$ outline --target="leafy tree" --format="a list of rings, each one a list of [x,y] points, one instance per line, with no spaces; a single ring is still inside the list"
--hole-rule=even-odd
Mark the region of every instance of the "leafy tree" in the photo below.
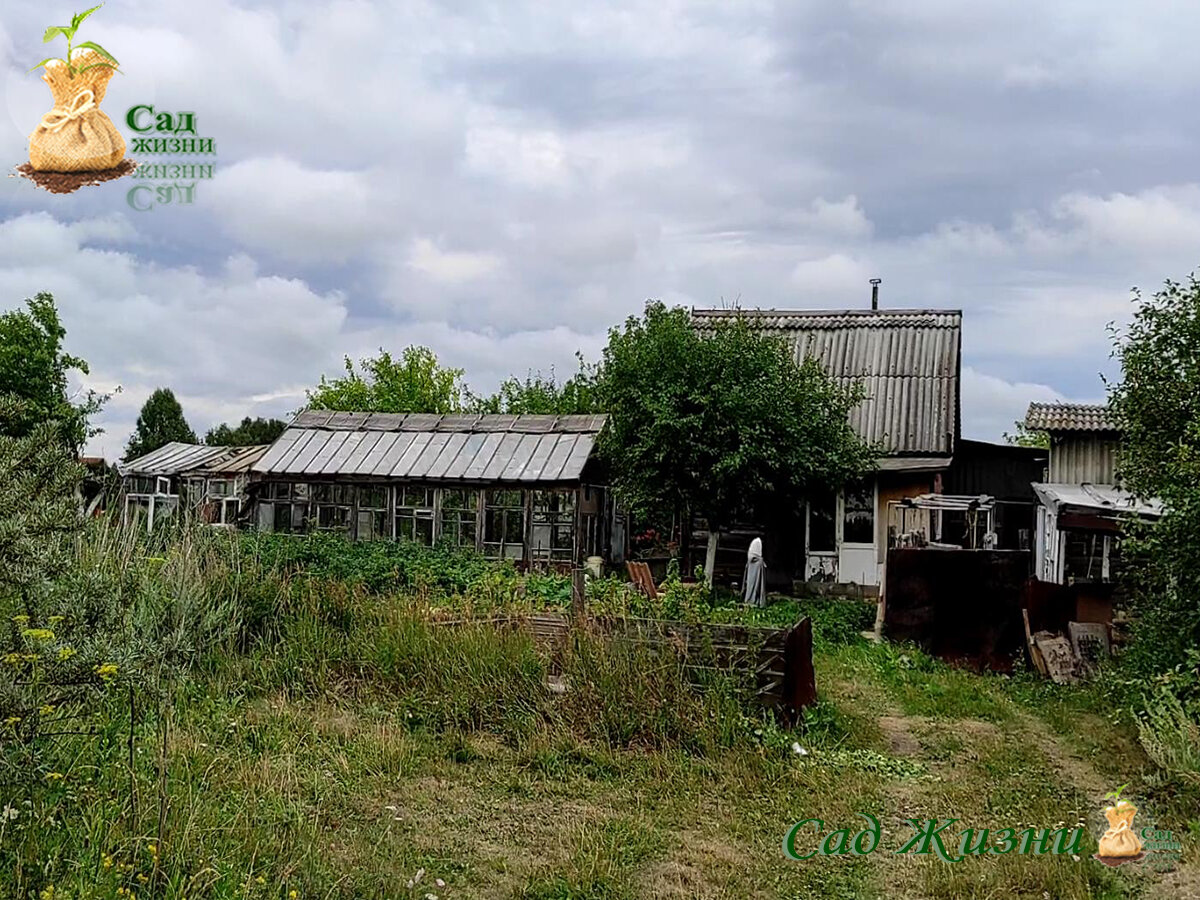
[[[29,435],[39,424],[48,420],[63,423],[57,434],[77,451],[88,437],[99,433],[99,429],[89,428],[89,419],[102,408],[107,396],[88,390],[74,403],[68,393],[70,372],[75,371],[86,375],[89,371],[86,361],[63,351],[66,332],[60,321],[53,296],[44,291],[25,301],[27,309],[9,311],[0,316],[0,394],[21,401],[10,406],[0,427],[0,432],[13,436]]]
[[[1130,525],[1123,548],[1123,573],[1136,613],[1131,659],[1148,673],[1162,671],[1186,660],[1188,651],[1200,648],[1200,284],[1193,273],[1185,284],[1169,281],[1148,300],[1135,290],[1136,311],[1126,334],[1114,331],[1115,354],[1122,364],[1121,382],[1110,388],[1110,405],[1122,433],[1120,471],[1123,485],[1138,496],[1162,500],[1166,514],[1154,525]]]
[[[523,381],[513,376],[502,382],[498,391],[488,398],[472,398],[471,408],[481,413],[536,414],[587,414],[600,412],[600,400],[598,392],[598,366],[587,366],[581,354],[577,354],[579,368],[576,374],[560,384],[552,369],[547,377],[540,372],[529,374]]]
[[[360,360],[361,371],[357,370],[349,357],[345,358],[345,376],[332,379],[323,376],[316,389],[307,392],[309,408],[348,411],[412,413],[448,413],[460,410],[466,390],[462,382],[463,370],[443,367],[430,349],[418,346],[408,346],[398,361],[382,348],[378,356]]]
[[[186,421],[180,404],[170,388],[158,388],[148,398],[142,408],[136,423],[135,431],[126,449],[125,459],[130,460],[147,454],[171,442],[197,443],[197,437]]]
[[[708,336],[696,333],[687,310],[652,302],[641,318],[630,317],[622,328],[612,328],[603,358],[598,394],[610,417],[600,445],[613,473],[614,485],[626,505],[647,518],[681,514],[686,523],[695,512],[708,520],[711,534],[728,525],[737,512],[793,510],[804,496],[862,477],[876,453],[857,437],[848,423],[848,413],[862,399],[861,386],[843,390],[813,359],[798,363],[784,341],[761,333],[740,317],[718,326]]]
[[[1002,436],[1005,442],[1011,445],[1023,447],[1048,449],[1051,443],[1048,432],[1028,428],[1023,420],[1016,420],[1014,423],[1015,429],[1014,433],[1004,432]]]
[[[64,433],[72,423],[45,419],[27,428],[30,414],[28,402],[11,396],[0,397],[0,599],[21,596],[25,608],[30,601],[30,593],[45,585],[53,573],[62,572],[68,551],[62,537],[74,533],[82,524],[77,496],[84,472],[76,460],[69,436]]]
[[[226,422],[209,430],[203,442],[211,446],[247,446],[274,443],[287,428],[287,423],[282,420],[244,417],[239,425],[231,427]]]

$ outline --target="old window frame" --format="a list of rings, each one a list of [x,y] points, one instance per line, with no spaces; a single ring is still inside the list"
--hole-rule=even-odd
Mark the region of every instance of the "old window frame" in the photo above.
[[[402,484],[395,487],[394,529],[393,534],[396,540],[409,540],[429,546],[433,544],[436,536],[436,489],[429,485],[413,484]]]
[[[471,487],[440,488],[438,492],[437,539],[454,546],[475,548],[479,546],[480,536],[480,501],[483,493],[479,488]],[[451,498],[463,498],[461,503],[447,503]]]
[[[518,488],[495,488],[486,490],[484,494],[482,551],[484,555],[490,558],[521,560],[525,558],[528,520],[526,492]]]
[[[355,496],[354,535],[356,540],[391,540],[394,536],[394,521],[390,513],[393,490],[390,486],[380,483],[358,484]],[[364,534],[363,523],[364,515],[370,515],[370,534]]]
[[[529,529],[528,540],[530,560],[542,562],[569,562],[575,560],[578,542],[577,515],[579,503],[576,492],[572,490],[534,489],[529,492]],[[537,540],[539,532],[549,534],[549,544],[542,547]],[[569,536],[569,543],[561,539],[564,532]]]

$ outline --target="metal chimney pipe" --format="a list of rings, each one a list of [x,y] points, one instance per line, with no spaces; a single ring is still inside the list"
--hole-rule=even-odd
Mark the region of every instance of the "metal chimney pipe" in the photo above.
[[[879,307],[879,287],[881,280],[879,277],[868,279],[872,287],[871,300],[871,308],[873,311],[877,311]]]

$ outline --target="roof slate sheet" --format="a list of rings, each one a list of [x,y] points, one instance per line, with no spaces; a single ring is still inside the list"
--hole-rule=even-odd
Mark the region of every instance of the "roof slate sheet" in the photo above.
[[[693,309],[693,323],[701,333],[710,332],[716,324],[742,315],[754,326],[783,337],[794,347],[797,360],[813,356],[840,384],[862,383],[867,397],[850,413],[851,424],[862,439],[881,445],[888,456],[935,456],[952,454],[958,432],[961,312],[956,310],[818,310],[814,311]]]
[[[258,474],[381,477],[415,481],[558,482],[579,480],[595,445],[595,440],[605,421],[605,416],[378,414],[358,414],[306,411],[298,415],[284,435],[255,462],[252,470]]]
[[[1061,403],[1035,403],[1030,403],[1024,423],[1028,429],[1047,431],[1118,431],[1117,426],[1107,405],[1101,404]]]
[[[118,471],[122,476],[131,474],[168,476],[195,469],[232,455],[235,448],[220,446],[212,446],[179,442],[171,442],[151,452],[133,460],[117,463]]]

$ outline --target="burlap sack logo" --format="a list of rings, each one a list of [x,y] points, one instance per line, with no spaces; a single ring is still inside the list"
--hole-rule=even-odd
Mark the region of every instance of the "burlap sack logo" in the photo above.
[[[1105,799],[1114,801],[1103,811],[1109,827],[1100,837],[1095,858],[1106,865],[1116,866],[1139,861],[1146,856],[1142,843],[1134,829],[1133,821],[1138,811],[1137,807],[1129,801],[1119,797],[1127,785],[1123,785],[1116,790],[1105,795]]]
[[[60,37],[68,42],[65,58],[48,57],[29,71],[44,70],[42,80],[50,87],[54,105],[41,119],[29,137],[29,162],[18,167],[18,171],[42,187],[56,193],[71,192],[86,184],[96,184],[133,172],[134,164],[125,158],[126,142],[101,107],[109,81],[118,70],[118,60],[95,41],[75,41],[80,25],[101,6],[96,6],[73,16],[70,25],[48,27],[42,41],[48,43]]]

